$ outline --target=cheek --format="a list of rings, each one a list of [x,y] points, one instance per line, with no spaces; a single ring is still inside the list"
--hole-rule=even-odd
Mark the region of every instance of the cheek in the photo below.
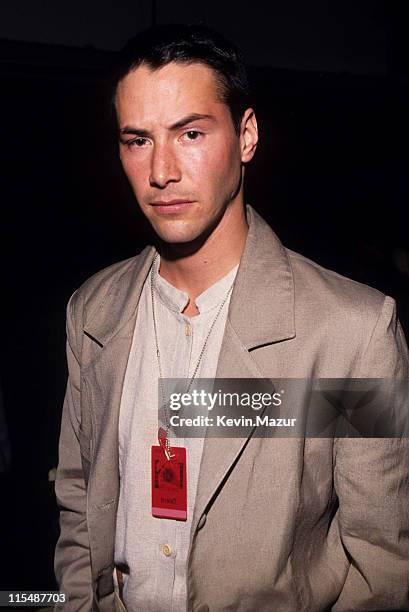
[[[185,171],[196,184],[207,185],[209,189],[215,188],[220,189],[220,186],[236,178],[237,170],[240,170],[240,161],[235,147],[228,143],[221,142],[216,146],[208,146],[189,151],[184,156],[183,165]]]
[[[139,155],[137,159],[136,156],[128,155],[122,155],[120,158],[123,169],[129,181],[133,187],[141,186],[147,181],[146,176],[149,171],[149,165],[147,162],[147,158],[145,159]]]

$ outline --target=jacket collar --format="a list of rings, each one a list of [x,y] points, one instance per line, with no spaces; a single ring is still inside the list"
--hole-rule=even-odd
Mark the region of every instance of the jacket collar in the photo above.
[[[229,306],[228,321],[244,346],[249,350],[267,344],[295,337],[294,285],[291,265],[286,251],[273,231],[251,206],[247,205],[246,210],[249,228]],[[156,250],[150,246],[145,248],[137,259],[130,260],[119,278],[108,289],[104,301],[97,305],[84,324],[84,331],[102,346],[106,345],[132,317],[136,316],[137,307],[144,283],[149,273]]]

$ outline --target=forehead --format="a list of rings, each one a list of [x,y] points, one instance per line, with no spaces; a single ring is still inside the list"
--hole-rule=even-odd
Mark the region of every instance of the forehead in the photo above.
[[[154,71],[144,64],[127,74],[120,82],[117,89],[116,102],[118,117],[121,123],[137,119],[144,122],[157,121],[170,122],[183,116],[195,113],[220,115],[226,113],[227,107],[220,97],[218,84],[215,72],[207,66],[199,63],[185,64],[172,62]]]

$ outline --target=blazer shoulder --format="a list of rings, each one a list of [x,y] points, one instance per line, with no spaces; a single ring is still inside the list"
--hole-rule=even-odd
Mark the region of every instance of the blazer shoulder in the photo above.
[[[71,296],[67,308],[75,320],[82,319],[83,321],[92,319],[95,312],[115,289],[120,284],[125,284],[125,286],[131,284],[133,277],[137,272],[141,263],[146,257],[152,247],[147,245],[139,254],[129,258],[110,265],[96,272],[82,283],[74,292]]]
[[[297,253],[287,250],[293,273],[295,296],[295,318],[298,332],[311,338],[315,334],[320,337],[321,346],[326,344],[331,353],[350,354],[350,359],[359,364],[359,376],[407,376],[409,366],[407,345],[400,323],[397,317],[395,299],[374,288],[341,275],[320,265]]]
[[[292,267],[296,292],[309,295],[309,300],[320,302],[328,308],[341,309],[350,315],[363,313],[367,316],[371,313],[378,315],[386,299],[393,300],[375,288],[342,275],[332,270],[326,268],[302,255],[291,250],[286,249]]]

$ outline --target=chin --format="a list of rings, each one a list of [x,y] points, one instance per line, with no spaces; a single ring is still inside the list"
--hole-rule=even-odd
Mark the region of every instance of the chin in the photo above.
[[[169,244],[188,244],[196,241],[203,235],[204,231],[203,228],[193,227],[188,224],[169,223],[163,226],[161,225],[153,226],[155,231],[160,239]]]
[[[168,244],[174,244],[176,245],[181,244],[185,244],[194,243],[200,237],[196,234],[181,232],[157,232],[160,239]]]

